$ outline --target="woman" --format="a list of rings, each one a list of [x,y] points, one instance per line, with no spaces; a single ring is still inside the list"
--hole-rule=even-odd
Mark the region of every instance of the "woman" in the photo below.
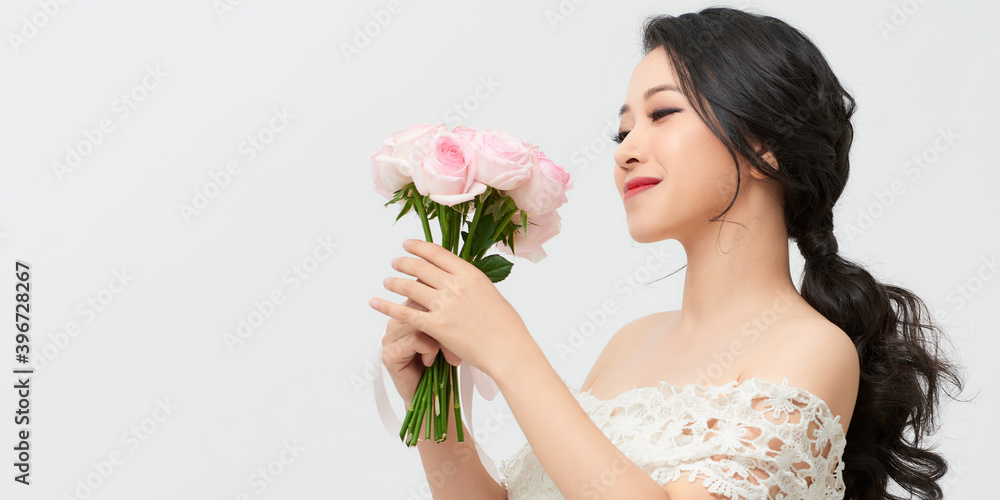
[[[450,363],[468,362],[494,378],[529,443],[501,467],[507,479],[498,485],[479,463],[468,428],[464,440],[417,444],[429,479],[435,498],[646,498],[687,500],[717,498],[886,498],[889,479],[922,498],[942,498],[938,481],[948,469],[944,457],[920,446],[919,438],[931,432],[943,380],[962,386],[954,367],[927,343],[937,331],[922,300],[906,289],[877,282],[865,269],[838,255],[832,211],[848,180],[854,100],[842,87],[816,46],[798,30],[775,18],[726,8],[708,8],[699,12],[648,19],[643,34],[645,56],[634,70],[621,113],[613,178],[623,199],[630,235],[642,244],[675,238],[689,257],[681,310],[651,314],[627,324],[610,340],[579,391],[567,386],[555,372],[517,314],[482,272],[436,244],[409,239],[403,247],[415,256],[393,259],[392,268],[418,279],[387,278],[386,289],[409,298],[403,306],[383,301],[373,307],[390,317],[382,360],[408,406],[424,366],[430,365],[440,348]],[[800,295],[791,281],[787,240],[793,239],[806,260]],[[722,370],[705,370],[724,354],[734,361]],[[904,431],[912,431],[918,441],[904,441]]]

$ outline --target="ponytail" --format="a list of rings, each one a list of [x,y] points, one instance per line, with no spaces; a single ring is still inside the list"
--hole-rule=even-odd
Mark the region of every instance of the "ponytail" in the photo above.
[[[858,351],[861,373],[858,396],[847,434],[847,444],[843,455],[845,483],[849,498],[863,499],[900,498],[887,493],[889,479],[921,498],[942,499],[943,493],[937,482],[949,471],[945,459],[922,442],[938,429],[935,419],[940,404],[939,395],[945,380],[961,389],[962,385],[956,366],[936,352],[941,330],[933,324],[927,306],[910,290],[879,282],[861,266],[836,254],[824,256],[822,252],[837,246],[832,234],[824,238],[806,237],[798,240],[799,249],[806,258],[800,294],[810,305],[850,336]]]
[[[800,294],[815,309],[849,335],[857,349],[861,371],[858,396],[849,427],[844,455],[845,499],[900,499],[888,492],[890,479],[908,492],[930,500],[943,498],[938,482],[948,471],[947,461],[923,441],[939,427],[935,421],[946,382],[962,389],[958,368],[938,352],[940,329],[934,325],[927,307],[912,291],[877,281],[864,267],[839,255],[833,220],[833,207],[844,190],[849,176],[849,151],[853,137],[854,99],[842,86],[820,51],[808,37],[778,18],[724,7],[713,7],[677,16],[665,15],[650,17],[643,26],[643,48],[646,53],[664,46],[686,99],[736,160],[743,156],[755,169],[782,187],[784,216],[788,237],[795,240],[805,260]],[[758,155],[759,143],[775,156],[777,169]]]

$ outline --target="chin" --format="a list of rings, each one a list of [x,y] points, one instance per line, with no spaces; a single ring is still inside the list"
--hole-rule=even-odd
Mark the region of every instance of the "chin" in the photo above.
[[[635,228],[630,227],[629,232],[632,239],[639,243],[651,243],[659,240],[662,238],[657,238],[655,233],[646,230]]]
[[[679,228],[675,225],[674,221],[666,221],[663,217],[653,218],[637,216],[638,214],[633,214],[637,217],[628,218],[628,230],[631,237],[635,242],[644,244],[657,242],[673,238],[677,235]]]

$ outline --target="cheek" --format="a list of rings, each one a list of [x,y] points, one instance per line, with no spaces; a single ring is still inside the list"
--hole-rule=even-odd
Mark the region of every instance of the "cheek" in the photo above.
[[[731,197],[731,189],[717,176],[699,170],[697,165],[685,164],[672,169],[667,169],[665,182],[655,200],[650,200],[648,213],[652,215],[659,214],[672,220],[677,223],[684,223],[681,221],[705,222],[726,207]]]
[[[667,172],[667,178],[673,177],[678,181],[670,186],[675,196],[689,204],[717,209],[720,203],[728,204],[736,190],[736,167],[727,149],[707,129],[703,132],[689,134],[681,138],[686,144],[677,148],[679,160]]]
[[[680,212],[700,211],[699,208],[717,197],[707,179],[693,172],[686,171],[684,172],[674,172],[671,176],[672,182],[668,183],[662,193],[661,200],[669,204],[671,211]]]

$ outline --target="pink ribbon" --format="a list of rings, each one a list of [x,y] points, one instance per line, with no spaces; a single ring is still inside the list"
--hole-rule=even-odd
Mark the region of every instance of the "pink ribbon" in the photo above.
[[[499,392],[498,386],[488,375],[467,363],[463,362],[460,367],[460,381],[461,399],[464,419],[471,434],[474,430],[472,418],[473,396],[473,385],[477,389],[480,395],[488,401],[492,401]],[[382,343],[380,337],[374,359],[374,371],[373,386],[377,410],[388,433],[396,439],[399,439],[399,432],[402,426],[402,422],[393,411],[389,402],[382,375],[383,367],[381,359],[382,350]],[[500,482],[499,474],[493,461],[477,442],[474,441],[479,457],[484,467],[494,480]],[[449,435],[447,439],[458,439]],[[473,435],[465,438],[472,439]]]

